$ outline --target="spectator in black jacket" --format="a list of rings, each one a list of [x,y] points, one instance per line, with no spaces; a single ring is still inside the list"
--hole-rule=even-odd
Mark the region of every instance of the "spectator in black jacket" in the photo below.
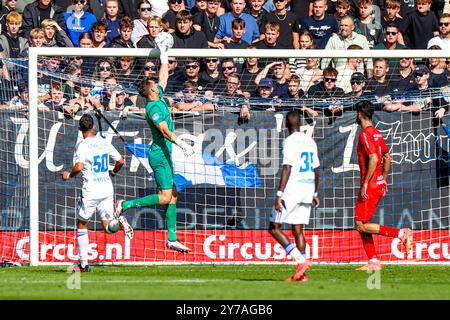
[[[125,16],[120,20],[119,25],[119,36],[113,39],[109,45],[109,47],[114,48],[134,48],[131,38],[132,31],[134,27],[134,23],[132,19],[129,17]]]
[[[183,8],[183,0],[168,0],[169,10],[165,13],[163,17],[166,21],[168,25],[168,31],[173,33],[176,29],[176,25],[177,19],[176,17],[179,11],[180,12]]]
[[[0,3],[0,34],[5,33],[7,32],[6,21],[6,16],[11,12],[15,11],[15,9],[17,2],[16,0],[4,0],[4,4],[2,8],[1,5],[1,0]]]
[[[206,37],[204,33],[196,31],[192,26],[193,22],[193,18],[191,14],[186,10],[182,10],[177,14],[176,31],[172,34],[174,38],[174,48],[208,48],[208,42]]]
[[[162,30],[163,32],[164,24],[163,20],[159,17],[154,16],[148,20],[147,27],[148,34],[142,36],[136,43],[136,47],[139,48],[155,48],[156,46],[155,38]]]
[[[52,19],[56,21],[61,28],[65,28],[64,14],[64,10],[60,7],[56,5],[50,0],[36,0],[36,1],[25,6],[23,13],[23,27],[24,37],[28,38],[30,31],[35,28],[41,28],[41,23],[46,19]]]
[[[135,19],[139,19],[138,8],[139,8],[138,4],[141,0],[120,0],[120,4],[119,8],[120,16],[127,16],[134,20]]]

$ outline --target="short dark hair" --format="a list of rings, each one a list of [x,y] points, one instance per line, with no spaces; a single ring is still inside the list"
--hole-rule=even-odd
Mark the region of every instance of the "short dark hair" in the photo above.
[[[286,122],[287,126],[300,126],[301,122],[300,123],[301,119],[300,113],[296,110],[290,110],[286,115]]]
[[[80,118],[79,123],[79,127],[82,132],[86,132],[92,129],[94,125],[94,121],[91,115],[89,114],[85,114]]]
[[[138,92],[142,97],[147,98],[148,98],[149,92],[149,82],[152,81],[153,81],[153,79],[149,77],[144,77],[138,84],[138,89],[137,87]]]
[[[372,102],[368,100],[362,100],[355,105],[356,110],[362,114],[365,117],[370,120],[372,120],[372,117],[374,113],[374,106]]]

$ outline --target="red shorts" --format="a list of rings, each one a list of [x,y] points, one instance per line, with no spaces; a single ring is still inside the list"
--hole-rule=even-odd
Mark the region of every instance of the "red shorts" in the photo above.
[[[384,196],[385,192],[385,186],[382,186],[375,189],[368,188],[367,191],[368,198],[364,199],[359,195],[355,210],[356,212],[356,221],[369,222],[375,212],[380,199]]]

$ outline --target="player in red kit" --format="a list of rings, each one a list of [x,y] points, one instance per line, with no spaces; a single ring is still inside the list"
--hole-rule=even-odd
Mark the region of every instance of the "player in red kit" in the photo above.
[[[408,255],[411,248],[411,237],[412,231],[408,228],[398,229],[370,222],[380,200],[387,193],[387,176],[390,170],[391,162],[391,157],[382,135],[373,125],[372,118],[374,111],[374,105],[369,101],[365,100],[356,103],[357,117],[357,123],[362,127],[362,132],[360,133],[357,147],[358,159],[361,175],[361,185],[356,207],[356,230],[360,233],[365,251],[369,259],[369,263],[356,270],[381,270],[381,265],[377,257],[372,234],[378,234],[390,237],[398,237],[405,246],[406,256]]]

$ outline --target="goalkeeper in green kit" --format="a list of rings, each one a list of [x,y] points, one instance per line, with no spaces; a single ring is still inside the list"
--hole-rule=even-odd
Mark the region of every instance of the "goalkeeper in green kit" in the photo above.
[[[148,78],[142,80],[138,87],[138,91],[140,95],[147,99],[146,112],[146,119],[151,130],[153,141],[150,149],[149,160],[150,165],[153,170],[158,190],[158,194],[153,194],[137,199],[128,201],[120,200],[116,200],[115,211],[115,216],[119,217],[122,213],[130,208],[147,207],[159,204],[162,205],[167,205],[166,214],[168,233],[168,240],[165,247],[181,252],[190,252],[190,249],[178,241],[176,233],[176,211],[177,193],[174,182],[174,175],[172,159],[172,142],[179,146],[187,157],[194,155],[193,147],[176,137],[174,133],[174,125],[171,118],[169,107],[163,97],[163,92],[166,87],[168,79],[168,60],[167,47],[160,44],[158,47],[160,51],[160,67],[158,83]]]

